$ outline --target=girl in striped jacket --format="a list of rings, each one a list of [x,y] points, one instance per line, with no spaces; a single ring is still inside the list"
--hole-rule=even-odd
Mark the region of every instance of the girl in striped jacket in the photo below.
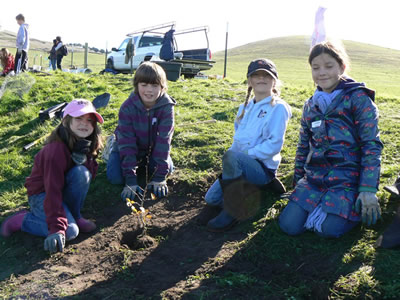
[[[121,196],[124,201],[127,197],[132,200],[141,192],[137,176],[138,170],[147,167],[146,183],[150,191],[158,197],[165,197],[168,193],[166,178],[168,174],[172,172],[173,166],[170,155],[171,141],[174,129],[174,106],[177,102],[167,94],[167,81],[165,72],[158,64],[150,62],[144,62],[137,68],[134,78],[134,91],[122,105],[119,112],[118,126],[115,132],[115,139],[107,165],[107,177],[112,184],[125,184]]]

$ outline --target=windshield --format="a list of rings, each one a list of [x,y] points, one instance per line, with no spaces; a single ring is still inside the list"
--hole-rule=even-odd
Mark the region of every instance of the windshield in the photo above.
[[[126,38],[128,39],[125,39],[119,47],[118,49],[121,50],[125,50],[130,39],[131,38]]]
[[[143,36],[140,41],[138,47],[146,47],[153,46],[162,45],[163,37],[155,36]]]

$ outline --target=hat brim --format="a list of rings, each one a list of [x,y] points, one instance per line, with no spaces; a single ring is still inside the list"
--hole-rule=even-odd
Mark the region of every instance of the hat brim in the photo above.
[[[258,68],[260,69],[257,69],[249,73],[248,73],[247,77],[249,77],[253,74],[258,71],[263,71],[267,73],[271,76],[276,80],[278,79],[273,73],[263,68]]]
[[[71,112],[67,114],[73,117],[79,117],[86,114],[90,114],[91,113],[95,115],[97,120],[100,124],[103,124],[104,120],[102,116],[98,113],[95,111],[90,110],[86,112],[84,111],[86,110],[82,110],[75,112]]]

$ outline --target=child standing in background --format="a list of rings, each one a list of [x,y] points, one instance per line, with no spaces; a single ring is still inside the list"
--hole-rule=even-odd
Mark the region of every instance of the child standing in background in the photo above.
[[[14,70],[17,75],[21,71],[26,71],[28,68],[28,52],[30,43],[29,38],[29,25],[25,23],[25,17],[21,14],[16,16],[17,23],[20,27],[17,34],[16,44],[17,52],[15,57]]]
[[[339,237],[353,228],[361,220],[369,225],[374,224],[380,217],[380,208],[376,194],[379,184],[382,144],[379,137],[378,120],[378,110],[373,101],[376,93],[345,75],[349,65],[345,49],[328,42],[324,42],[313,46],[308,60],[312,70],[312,77],[317,87],[313,96],[305,102],[301,122],[300,135],[295,160],[294,183],[295,188],[286,207],[280,216],[279,223],[282,230],[290,235],[299,235],[307,229],[316,231],[320,235],[326,237]]]
[[[98,114],[90,101],[82,99],[77,99],[70,102],[65,108],[62,122],[51,134],[45,146],[36,154],[31,174],[26,179],[25,185],[28,193],[28,198],[31,211],[22,211],[6,219],[1,226],[1,235],[7,237],[16,231],[21,230],[36,235],[46,237],[43,248],[51,252],[63,251],[66,242],[78,237],[79,231],[88,232],[95,230],[96,226],[93,222],[82,217],[80,212],[85,200],[91,180],[95,177],[98,165],[95,160],[102,145],[100,130],[97,124],[103,122],[102,116]]]
[[[112,147],[112,151],[107,164],[107,177],[112,184],[125,184],[121,196],[124,201],[128,198],[132,200],[141,192],[138,182],[137,174],[138,168],[148,168],[147,187],[158,197],[165,197],[168,193],[166,178],[173,169],[173,164],[170,155],[172,137],[174,130],[174,106],[177,102],[167,94],[167,82],[166,75],[161,66],[151,62],[144,62],[137,69],[133,80],[134,91],[122,105],[119,112],[118,126],[115,132],[116,139]]]

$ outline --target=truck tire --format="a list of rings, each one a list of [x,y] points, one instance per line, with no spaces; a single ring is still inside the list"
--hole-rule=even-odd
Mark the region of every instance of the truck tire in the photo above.
[[[114,66],[113,61],[112,59],[108,59],[107,62],[106,68],[109,69],[110,69],[114,70]]]

